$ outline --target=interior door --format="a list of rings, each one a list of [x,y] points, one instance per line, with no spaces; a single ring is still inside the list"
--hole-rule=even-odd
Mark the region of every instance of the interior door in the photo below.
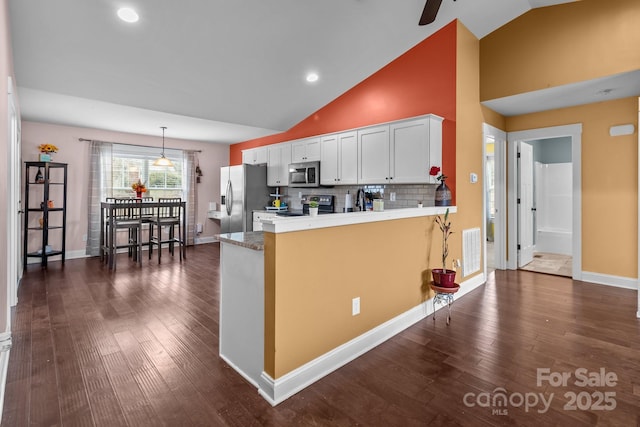
[[[533,168],[533,146],[524,142],[519,142],[519,158],[518,164],[519,176],[518,232],[518,243],[519,247],[518,256],[518,267],[522,267],[533,260],[534,240],[534,213],[533,200],[534,192],[533,183],[534,179]]]

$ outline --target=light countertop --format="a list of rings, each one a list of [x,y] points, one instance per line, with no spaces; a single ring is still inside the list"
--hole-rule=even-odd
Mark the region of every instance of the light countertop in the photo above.
[[[216,236],[223,243],[228,243],[239,246],[258,251],[264,251],[264,236],[262,231],[257,231],[255,232],[238,232],[221,234]]]
[[[262,220],[264,232],[281,233],[350,225],[373,222],[394,220],[446,214],[447,208],[450,213],[455,213],[458,209],[454,206],[447,206],[443,207],[431,207],[415,208],[393,209],[381,211],[372,211],[341,213],[319,215],[314,217],[309,216],[281,217]]]

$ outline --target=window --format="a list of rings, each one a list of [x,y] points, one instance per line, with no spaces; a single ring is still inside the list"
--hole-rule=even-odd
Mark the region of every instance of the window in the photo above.
[[[181,150],[164,149],[165,156],[173,162],[175,168],[170,168],[153,166],[153,162],[159,157],[160,150],[155,148],[114,144],[112,154],[112,181],[113,197],[130,197],[134,194],[131,185],[139,180],[147,187],[147,192],[142,195],[146,197],[151,197],[155,199],[167,197],[178,197],[186,199],[186,181],[183,155]]]

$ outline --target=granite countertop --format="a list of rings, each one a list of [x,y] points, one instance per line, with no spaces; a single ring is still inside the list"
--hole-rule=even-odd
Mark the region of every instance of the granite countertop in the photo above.
[[[253,250],[262,251],[264,250],[264,236],[262,231],[257,231],[255,232],[238,232],[221,234],[217,236],[221,242],[233,244],[239,246],[245,247]]]
[[[268,219],[263,221],[263,228],[265,232],[282,233],[332,227],[353,225],[374,222],[405,219],[438,215],[443,215],[448,209],[452,214],[457,212],[457,206],[449,206],[445,207],[404,208],[379,211],[352,212],[344,213],[336,213],[312,217],[308,215],[293,217],[277,217],[273,219]]]

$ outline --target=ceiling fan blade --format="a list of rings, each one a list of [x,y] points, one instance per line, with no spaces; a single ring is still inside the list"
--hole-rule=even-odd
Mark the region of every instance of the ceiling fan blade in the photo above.
[[[437,15],[439,9],[442,2],[442,0],[427,0],[421,17],[419,23],[420,26],[426,25],[432,23],[435,19]]]

